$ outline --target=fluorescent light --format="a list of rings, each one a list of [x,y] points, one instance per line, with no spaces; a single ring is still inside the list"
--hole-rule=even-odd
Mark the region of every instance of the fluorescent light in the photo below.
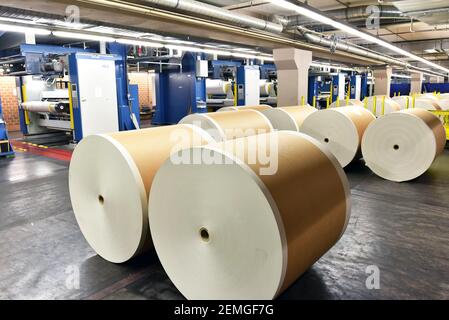
[[[67,38],[79,39],[82,40],[97,41],[114,42],[115,40],[114,38],[110,37],[96,35],[80,33],[76,33],[59,31],[54,31],[53,34],[54,35],[58,37]]]
[[[124,39],[116,39],[116,42],[123,44],[139,46],[155,48],[162,48],[164,45],[160,43],[153,42],[147,41],[138,40]]]
[[[27,27],[16,25],[0,24],[0,30],[10,32],[29,33],[31,33],[37,35],[50,35],[51,33],[52,32],[46,29],[30,27]]]
[[[285,0],[269,0],[272,4],[285,9],[293,11],[301,15],[324,24],[329,25],[339,30],[352,35],[379,45],[404,56],[410,57],[414,60],[419,61],[428,65],[432,67],[443,71],[449,74],[449,69],[443,67],[439,65],[420,57],[413,54],[407,51],[395,46],[385,41],[344,24],[301,6],[292,3]]]
[[[168,49],[172,49],[182,51],[197,52],[201,52],[204,51],[200,48],[189,46],[170,45],[169,45],[164,45],[164,47]]]
[[[400,74],[392,74],[391,77],[396,78],[411,79],[411,76]]]

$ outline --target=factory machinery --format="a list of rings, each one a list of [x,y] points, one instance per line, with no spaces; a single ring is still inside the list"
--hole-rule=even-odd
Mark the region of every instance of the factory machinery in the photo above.
[[[367,84],[367,78],[366,74],[358,74],[354,72],[348,73],[339,73],[341,72],[334,73],[319,71],[312,71],[309,75],[309,84],[307,101],[311,105],[320,109],[328,107],[333,102],[338,100],[351,99],[363,100],[367,95],[368,91]]]
[[[5,58],[0,59],[0,64],[8,66],[7,72],[2,73],[7,76],[15,76],[19,103],[19,113],[21,130],[23,134],[29,137],[38,135],[48,137],[63,136],[70,141],[77,142],[87,135],[128,130],[139,128],[139,113],[138,94],[136,86],[128,86],[126,75],[126,48],[120,47],[109,47],[110,54],[100,54],[84,49],[37,45],[21,45],[18,54]]]
[[[210,61],[209,76],[206,80],[207,100],[207,108],[214,110],[228,106],[253,105],[266,104],[276,106],[277,102],[276,85],[277,72],[274,65],[244,65],[238,61],[215,61]]]
[[[6,126],[6,124],[3,117],[2,108],[1,97],[0,99],[0,157],[10,157],[14,156],[14,152],[9,139],[8,132]]]

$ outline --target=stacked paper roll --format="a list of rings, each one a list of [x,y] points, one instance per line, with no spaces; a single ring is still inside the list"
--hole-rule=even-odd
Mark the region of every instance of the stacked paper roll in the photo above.
[[[418,108],[428,110],[441,110],[440,101],[434,99],[430,99],[426,97],[418,96],[413,99],[413,97],[409,96],[400,96],[398,97],[394,97],[393,100],[398,103],[401,107],[402,110],[407,108],[407,99],[408,101],[408,108]]]
[[[430,100],[434,101],[438,101],[438,97],[432,93],[425,93],[420,95],[417,97]]]
[[[262,111],[264,110],[271,109],[272,107],[268,105],[257,105],[255,106],[249,106],[225,107],[221,108],[216,112],[231,111],[235,111],[252,110]]]
[[[376,119],[374,115],[369,111],[361,107],[348,107],[332,108],[318,111],[308,116],[302,124],[301,131],[302,132],[313,137],[319,141],[326,144],[339,161],[342,167],[346,166],[354,160],[359,154],[361,141],[364,133],[369,124]]]
[[[332,108],[337,107],[337,103],[339,107],[348,106],[358,106],[363,107],[364,105],[364,103],[357,99],[348,99],[350,100],[344,99],[340,99],[338,103],[335,101],[329,106]]]
[[[272,299],[281,293],[336,243],[345,231],[350,215],[350,193],[347,178],[334,156],[315,140],[298,132],[283,131],[269,134],[249,137],[189,150],[189,152],[200,152],[204,158],[218,160],[199,164],[180,164],[172,160],[165,163],[155,177],[149,202],[149,217],[151,221],[151,232],[159,258],[170,279],[187,299]],[[258,158],[251,162],[255,154],[270,155],[270,161]],[[271,165],[275,171],[268,170]]]
[[[152,246],[148,222],[148,199],[151,186],[154,177],[161,164],[170,157],[170,153],[179,151],[183,147],[188,147],[213,142],[212,138],[205,132],[199,128],[189,125],[179,125],[134,131],[123,132],[104,135],[92,135],[83,139],[76,148],[71,161],[69,173],[69,186],[72,205],[76,219],[83,234],[90,246],[103,258],[114,263],[122,263],[144,251]]]
[[[206,79],[206,91],[207,95],[226,95],[231,88],[231,82],[225,81],[218,79]]]
[[[441,110],[445,111],[449,110],[449,98],[443,98],[445,97],[441,98],[438,101],[439,107],[440,105]]]
[[[445,130],[439,119],[429,111],[415,108],[416,109],[409,109],[383,116],[378,119],[369,126],[364,135],[362,143],[362,151],[364,159],[368,167],[377,175],[385,179],[398,182],[407,181],[414,179],[418,177],[428,170],[435,158],[443,152],[446,141]]]
[[[402,111],[403,110],[409,108],[418,108],[426,110],[439,110],[443,109],[441,108],[438,100],[430,99],[423,97],[419,96],[414,99],[410,96],[400,96],[396,97],[391,98],[400,105]]]
[[[383,96],[371,96],[367,98],[367,107],[371,112],[377,116],[379,116],[393,112],[399,111],[401,110],[401,106],[396,102],[392,99],[388,97],[385,97],[385,101]],[[376,103],[374,103],[374,100],[376,100]]]
[[[205,130],[217,141],[221,141],[258,134],[265,133],[273,131],[273,127],[267,117],[259,111],[249,109],[236,112],[232,111],[222,112],[195,114],[188,115],[179,122],[181,124],[193,124]]]
[[[279,130],[288,130],[299,131],[305,119],[311,114],[317,111],[317,109],[310,106],[290,106],[284,107],[273,108],[261,111],[270,121],[274,129]]]

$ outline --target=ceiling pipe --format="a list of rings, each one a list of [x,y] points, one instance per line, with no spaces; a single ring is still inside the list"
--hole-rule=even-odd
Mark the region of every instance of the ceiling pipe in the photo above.
[[[231,23],[237,24],[242,27],[253,28],[270,32],[280,33],[284,30],[282,25],[256,18],[246,15],[237,13],[215,6],[193,0],[142,0],[146,3],[153,5],[175,9],[192,14],[201,15]]]
[[[440,76],[445,76],[444,74],[421,68],[412,65],[406,62],[383,55],[357,45],[351,44],[345,41],[334,39],[329,39],[321,35],[306,29],[302,27],[298,27],[299,32],[310,42],[312,43],[330,48],[332,51],[337,50],[346,52],[371,59],[378,60],[382,61],[388,64],[399,66],[404,68],[410,70],[429,73]]]
[[[325,14],[337,20],[355,21],[368,19],[372,14],[371,12],[367,11],[368,6],[360,6],[358,7],[351,7],[349,8],[325,11]],[[410,20],[410,18],[406,16],[394,6],[379,6],[378,8],[380,9],[378,18],[382,20],[387,19],[392,20],[390,19]],[[284,18],[285,21],[284,26],[288,28],[298,26],[309,24],[315,25],[317,22],[313,20],[305,18],[300,15]]]

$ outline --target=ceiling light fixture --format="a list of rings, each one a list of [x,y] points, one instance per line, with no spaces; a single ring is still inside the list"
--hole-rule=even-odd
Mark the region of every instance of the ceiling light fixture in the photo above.
[[[160,48],[164,47],[164,45],[160,43],[153,42],[147,41],[138,40],[126,39],[116,39],[116,42],[123,44],[138,46],[141,46],[155,48]]]
[[[25,33],[29,33],[37,35],[50,35],[51,31],[46,29],[40,28],[31,27],[27,27],[16,25],[4,24],[0,24],[0,29],[1,31],[14,32]]]
[[[449,74],[449,69],[443,67],[437,64],[415,55],[409,52],[391,44],[381,39],[339,22],[303,6],[300,6],[285,0],[269,0],[274,5],[295,12],[298,14],[327,25],[334,27],[334,28],[349,34],[374,43],[399,54],[413,59],[414,60],[419,61],[429,66],[445,72]]]
[[[54,31],[53,34],[54,36],[64,38],[69,38],[82,40],[91,41],[98,41],[113,42],[117,39],[115,39],[111,37],[97,35],[81,33],[76,33],[61,31]]]

